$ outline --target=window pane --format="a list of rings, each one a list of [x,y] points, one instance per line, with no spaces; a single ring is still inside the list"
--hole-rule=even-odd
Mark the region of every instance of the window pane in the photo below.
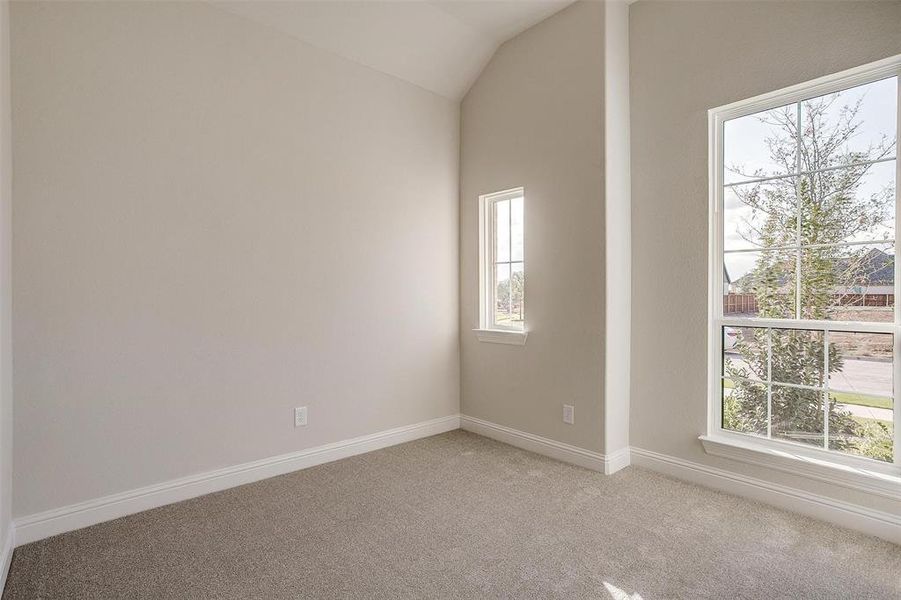
[[[791,245],[797,245],[797,208],[796,177],[765,182],[732,186],[724,188],[724,250],[732,250]]]
[[[893,321],[894,289],[894,247],[889,245],[861,245],[841,247],[816,247],[802,250],[802,264],[801,317],[807,319],[824,319],[850,321],[887,322]]]
[[[820,331],[781,329],[772,329],[771,334],[771,373],[773,382],[820,387],[824,387],[825,352],[824,333]]]
[[[758,316],[768,318],[795,318],[795,275],[797,254],[795,250],[772,250],[767,252],[729,253],[724,255],[724,314],[734,316],[738,315],[751,317]]]
[[[723,428],[728,430],[765,436],[767,432],[767,390],[765,384],[746,381],[733,380],[726,378],[722,383]]]
[[[795,153],[797,105],[793,104],[731,120],[724,122],[724,184],[756,178],[792,173],[796,172],[796,157]]]
[[[767,380],[767,329],[746,327],[740,328],[725,326],[723,330],[723,376],[733,379],[742,378],[763,381]]]
[[[897,115],[897,77],[885,79],[801,102],[802,120],[802,143],[805,150],[802,154],[802,169],[807,172],[843,164],[877,159],[894,155]]]
[[[872,164],[813,173],[801,177],[799,189],[802,208],[802,245],[868,241],[893,240],[895,233],[895,188],[896,170],[895,161]]]
[[[848,402],[848,398],[839,392],[830,393],[830,413],[829,448],[835,450],[887,462],[893,462],[893,451],[894,417],[892,400],[888,399],[860,396],[856,396],[854,405]],[[872,406],[862,406],[866,402]]]
[[[510,260],[510,200],[495,202],[495,262],[506,262]]]
[[[893,405],[893,336],[889,334],[855,332],[830,332],[830,427],[829,444],[832,449],[886,461],[892,461]]]
[[[524,268],[523,263],[512,263],[512,287],[511,310],[511,324],[522,328],[524,320]]]
[[[824,447],[824,433],[825,417],[823,400],[824,392],[789,387],[772,384],[772,437],[817,446]]]
[[[502,325],[511,325],[512,313],[510,303],[510,264],[497,264],[495,267],[495,324]]]
[[[523,197],[511,199],[511,225],[512,247],[512,261],[522,261],[524,257],[524,226],[523,228],[524,219],[523,210],[524,212]]]

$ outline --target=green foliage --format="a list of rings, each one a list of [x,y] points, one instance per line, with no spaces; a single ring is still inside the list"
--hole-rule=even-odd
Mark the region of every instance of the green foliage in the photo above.
[[[507,306],[510,301],[511,285],[512,280],[512,290],[513,296],[512,301],[514,306],[519,306],[523,300],[524,290],[524,275],[522,271],[514,271],[510,279],[502,281],[497,284],[497,288],[496,297],[499,304]]]
[[[887,462],[891,462],[893,454],[893,440],[891,424],[887,422],[874,419],[855,419],[859,425],[859,437],[852,452]]]

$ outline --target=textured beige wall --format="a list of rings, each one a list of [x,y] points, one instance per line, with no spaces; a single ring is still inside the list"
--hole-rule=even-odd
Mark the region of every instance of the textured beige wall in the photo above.
[[[462,413],[598,452],[603,446],[604,231],[603,180],[604,59],[603,6],[600,2],[579,2],[503,44],[462,102],[461,201],[461,321]],[[478,327],[478,195],[518,186],[525,187],[526,326],[530,333],[524,347],[477,342],[472,329]],[[575,405],[575,425],[562,423],[562,404]]]
[[[16,517],[166,480],[456,413],[459,400],[458,295],[458,105],[411,85],[320,51],[260,25],[201,3],[26,3],[12,6],[14,193],[15,512]],[[293,406],[308,405],[310,426],[294,429]]]
[[[708,208],[707,110],[901,52],[901,2],[643,2],[631,5],[631,78],[633,274],[631,445],[736,471],[893,511],[901,510],[899,504],[771,471],[705,455],[696,437],[706,431],[707,242]]]
[[[12,508],[12,493],[11,489],[13,464],[12,423],[12,350],[11,317],[12,296],[11,291],[11,244],[12,240],[11,203],[10,89],[9,70],[9,1],[3,0],[0,4],[0,549],[5,544],[10,531]]]

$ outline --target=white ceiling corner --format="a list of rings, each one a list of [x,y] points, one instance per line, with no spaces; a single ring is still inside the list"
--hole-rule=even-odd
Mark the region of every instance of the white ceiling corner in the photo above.
[[[488,62],[500,44],[569,5],[573,0],[288,0],[210,0],[211,5],[274,28],[312,45],[347,59],[393,76],[453,100],[460,100]]]

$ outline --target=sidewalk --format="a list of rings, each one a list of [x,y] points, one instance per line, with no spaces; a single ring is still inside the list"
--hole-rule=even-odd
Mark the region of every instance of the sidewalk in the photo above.
[[[849,412],[856,417],[871,419],[875,419],[892,422],[893,418],[893,412],[891,409],[870,407],[848,404],[835,404],[836,409]]]

